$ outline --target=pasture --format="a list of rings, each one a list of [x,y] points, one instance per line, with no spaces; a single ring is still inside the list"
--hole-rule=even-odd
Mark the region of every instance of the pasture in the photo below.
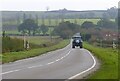
[[[84,43],[84,47],[94,54],[100,61],[101,63],[100,69],[96,71],[96,72],[89,76],[91,77],[88,78],[93,79],[118,79],[118,61],[119,63],[118,58],[118,49],[107,48],[103,48],[91,45],[87,43]]]
[[[2,27],[7,26],[7,27],[11,27],[11,28],[7,28],[5,27],[6,34],[20,34],[20,32],[18,32],[17,28],[18,28],[18,23],[17,20],[13,20],[13,21],[5,21],[5,22],[2,22],[3,25],[5,25]],[[53,28],[49,28],[49,30],[47,34],[49,34],[50,30],[53,30],[54,27],[56,27],[61,22],[61,19],[50,19],[50,21],[48,19],[44,19],[44,24],[48,26],[53,26]],[[64,21],[70,21],[71,23],[75,23],[80,25],[86,21],[90,21],[93,22],[94,24],[97,24],[98,21],[99,21],[100,19],[64,19]],[[43,20],[41,19],[38,20],[38,24],[39,26],[42,24],[43,24]],[[15,29],[14,28],[12,28],[12,25],[17,27]],[[12,28],[12,30],[8,30]],[[20,21],[19,24],[20,24]],[[4,29],[4,28],[3,28]]]

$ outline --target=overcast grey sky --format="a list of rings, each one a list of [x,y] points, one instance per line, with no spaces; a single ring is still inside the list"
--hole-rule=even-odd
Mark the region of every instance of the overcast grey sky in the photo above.
[[[0,10],[13,10],[22,11],[20,10],[25,11],[23,10],[28,11],[42,11],[46,10],[46,7],[49,6],[50,10],[56,10],[65,8],[69,10],[102,10],[107,9],[114,6],[118,6],[118,4],[119,0],[0,0],[1,5]]]

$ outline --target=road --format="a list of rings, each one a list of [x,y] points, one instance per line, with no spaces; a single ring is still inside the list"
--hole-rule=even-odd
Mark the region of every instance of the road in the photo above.
[[[73,79],[79,76],[81,76],[86,73],[93,69],[96,65],[96,61],[95,59],[89,51],[83,48],[84,49],[77,48],[73,49],[71,48],[71,44],[69,44],[69,45],[62,49],[50,52],[46,53],[48,54],[43,54],[43,55],[27,59],[21,60],[15,62],[2,65],[2,74],[1,74],[3,79]]]

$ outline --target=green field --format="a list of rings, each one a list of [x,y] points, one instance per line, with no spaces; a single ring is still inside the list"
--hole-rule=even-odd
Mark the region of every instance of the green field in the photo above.
[[[95,24],[97,24],[97,22],[101,19],[76,19],[77,23],[77,24],[81,25],[83,22],[87,21],[91,21]],[[6,30],[6,34],[20,34],[22,33],[18,32],[18,30]],[[51,24],[50,23],[51,26],[55,26],[57,25],[61,22],[60,18],[56,24],[56,19],[51,19]],[[8,25],[17,25],[17,22],[15,21],[5,21],[7,22],[3,22],[3,24]],[[44,19],[44,24],[48,26],[49,26],[49,21],[48,19]],[[73,23],[75,22],[75,19],[64,19],[64,21],[69,21]],[[40,19],[38,21],[40,26],[42,24],[42,20]],[[49,34],[50,33],[50,29],[52,32],[53,28],[51,29],[49,27],[49,31],[46,33]]]
[[[81,25],[83,22],[87,21],[90,21],[94,23],[94,24],[98,24],[97,23],[100,19],[64,19],[64,21],[69,21],[73,23],[75,22],[75,20],[78,22],[76,23]],[[51,24],[50,22],[51,26],[57,26],[55,25],[61,22],[61,19],[49,19],[51,20]],[[2,22],[3,25],[17,25],[17,21],[15,19],[14,21],[10,21]],[[48,19],[44,19],[44,23],[45,25],[49,25],[49,20]],[[40,26],[42,23],[42,19],[39,19],[38,22]],[[110,19],[111,21],[115,21],[115,19]],[[21,21],[22,21],[22,20],[21,19]],[[57,23],[56,24],[56,22],[57,22]]]
[[[76,23],[81,25],[84,21],[91,21],[95,24],[97,24],[97,22],[101,19],[68,19],[64,19],[64,21],[69,21],[73,23],[75,22],[75,20],[78,22]],[[17,21],[5,21],[7,22],[2,22],[2,24],[7,25],[17,25]],[[56,19],[58,20],[54,19],[51,19],[51,26],[56,26],[57,22],[56,24],[56,20],[59,24],[61,21],[61,19]],[[45,25],[49,25],[49,20],[48,19],[44,19],[44,23]],[[39,19],[38,22],[40,26],[42,23],[42,19]],[[113,20],[113,19],[112,18],[112,20]]]
[[[44,44],[46,48],[47,47],[54,45],[58,43],[63,39],[58,36],[52,36],[52,38],[49,36],[24,36],[26,37],[22,36],[9,36],[12,38],[17,38],[25,40],[23,39],[26,38],[24,39],[30,43],[30,49],[36,48],[40,47],[38,48],[45,47],[43,46]]]
[[[86,44],[85,42],[84,47],[90,51],[101,61],[101,65],[100,69],[90,76],[90,79],[118,79],[118,50],[117,49],[107,48],[102,48],[93,46],[87,43]]]
[[[8,30],[4,32],[7,34],[19,34],[20,35],[22,33],[17,31],[19,30]],[[48,32],[46,33],[49,34],[52,30],[53,32],[53,28],[49,28]],[[3,32],[1,31],[0,31],[1,34]]]
[[[86,21],[90,21],[94,23],[94,24],[98,24],[96,23],[101,19],[69,19],[64,19],[64,21],[69,21],[73,23],[75,22],[75,21],[76,20],[76,21],[76,23],[80,25]],[[57,20],[55,19],[51,19],[51,21],[50,26],[54,26],[58,25],[61,21],[61,19]],[[17,21],[7,21],[5,22],[1,23],[4,25],[17,25]],[[17,31],[19,30],[6,30],[6,34],[19,34],[21,33]],[[49,26],[49,20],[48,19],[44,19],[44,24],[48,26]],[[39,19],[38,22],[40,26],[42,23],[42,19]],[[115,21],[115,19],[111,19],[111,21]],[[49,28],[48,35],[50,31],[50,30]],[[50,29],[53,30],[53,29],[54,28]]]
[[[52,42],[51,39],[49,36],[30,36],[26,38],[30,41],[28,42],[39,45],[45,43],[53,43],[51,42],[55,43],[53,42],[59,42],[61,39],[56,36],[57,37],[53,36],[55,37],[52,37]]]
[[[22,33],[18,32],[18,30],[11,30],[4,32],[7,34],[20,34]]]
[[[32,37],[27,39],[31,42],[29,43],[33,43],[39,45],[37,44],[42,44],[47,42],[47,43],[51,44],[53,45],[51,45],[47,47],[45,47],[33,49],[26,51],[14,52],[4,53],[2,56],[2,63],[6,63],[11,62],[18,60],[32,57],[40,55],[47,52],[62,48],[69,44],[69,40],[61,40],[61,41],[56,43],[56,44],[52,44],[54,43],[55,43],[55,40],[56,39],[51,40],[54,41],[53,43],[50,42],[49,38],[43,37]]]
[[[31,43],[36,45],[47,44],[55,44],[62,40],[62,39],[57,36],[52,36],[52,40],[50,37],[51,36],[25,36],[25,40],[28,40],[30,44]],[[13,38],[17,38],[24,39],[24,36],[10,36]]]
[[[70,21],[72,23],[76,22],[74,21],[76,20],[77,24],[81,25],[82,23],[86,21],[90,21],[94,23],[94,24],[98,24],[97,23],[100,19],[64,19],[64,21]],[[57,24],[61,22],[60,18],[59,20],[57,20],[58,22],[56,24],[56,20],[56,19],[51,19],[51,26],[55,26],[57,25],[55,24],[59,25]],[[47,19],[44,20],[45,25],[49,25],[49,20]],[[42,24],[42,20],[39,20],[39,25]]]

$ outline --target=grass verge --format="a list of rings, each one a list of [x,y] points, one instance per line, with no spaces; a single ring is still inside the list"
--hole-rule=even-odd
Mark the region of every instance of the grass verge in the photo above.
[[[28,51],[14,52],[4,53],[2,56],[2,63],[7,63],[22,59],[33,57],[43,54],[47,52],[56,50],[64,47],[68,45],[69,44],[69,40],[64,40],[55,45],[48,47],[33,49],[32,49]]]
[[[101,60],[101,65],[100,69],[93,74],[88,78],[93,79],[118,79],[118,50],[110,48],[102,48],[93,46],[87,43],[86,44],[85,42],[84,47],[90,51],[100,60]]]

